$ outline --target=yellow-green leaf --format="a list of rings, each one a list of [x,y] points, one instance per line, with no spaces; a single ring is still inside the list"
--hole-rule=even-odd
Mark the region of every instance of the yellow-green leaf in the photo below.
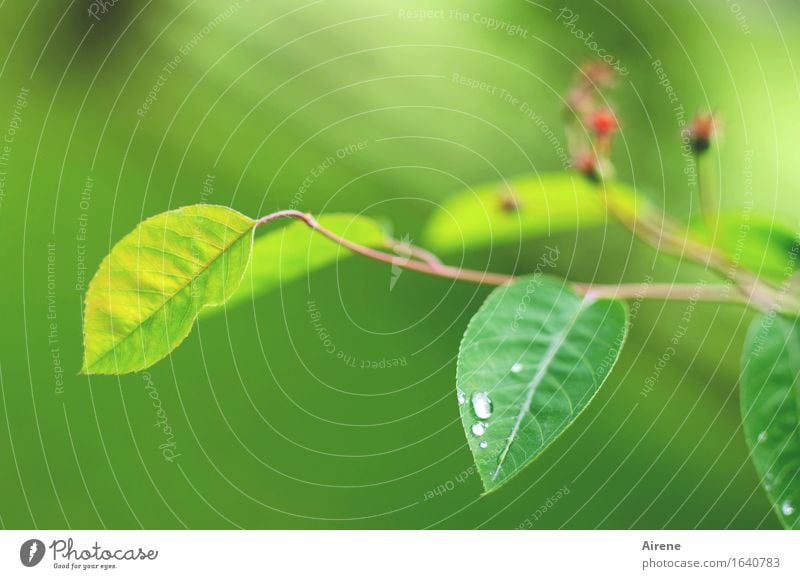
[[[102,262],[87,291],[84,314],[84,358],[82,372],[89,374],[120,374],[142,370],[162,359],[185,339],[202,307],[222,304],[238,287],[250,259],[255,221],[225,206],[195,205],[160,214],[144,221],[115,245],[111,252]]]
[[[715,244],[736,263],[756,273],[760,276],[776,282],[782,282],[794,275],[800,265],[797,258],[798,248],[798,231],[784,220],[772,215],[738,211],[740,212],[723,212],[716,217]],[[705,224],[700,220],[692,224],[692,230],[707,243],[709,238]]]
[[[440,209],[434,213],[425,230],[423,237],[424,246],[442,252],[466,250],[502,243],[514,243],[528,237],[545,236],[562,231],[572,231],[581,227],[594,226],[605,222],[608,218],[600,196],[605,194],[618,211],[630,216],[644,208],[638,207],[635,193],[619,183],[595,185],[579,174],[565,173],[550,173],[525,176],[505,182],[489,184],[457,194],[445,200]]]

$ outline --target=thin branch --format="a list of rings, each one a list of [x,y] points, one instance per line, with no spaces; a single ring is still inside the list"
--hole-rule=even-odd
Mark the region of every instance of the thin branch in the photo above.
[[[468,281],[493,285],[504,285],[513,281],[515,276],[459,268],[455,267],[412,260],[399,256],[390,254],[354,243],[323,227],[312,215],[293,210],[286,210],[274,213],[261,218],[257,222],[257,226],[278,219],[288,217],[299,219],[318,232],[346,249],[374,260],[411,270],[435,276],[464,281]]]
[[[769,311],[775,302],[774,288],[763,282],[753,273],[733,263],[723,254],[717,250],[691,238],[685,233],[679,236],[679,228],[664,215],[660,216],[666,226],[656,226],[649,219],[631,218],[617,207],[610,197],[607,184],[602,184],[599,195],[606,208],[618,221],[648,245],[679,258],[686,258],[712,270],[721,276],[734,282],[737,290],[751,303],[762,311]]]
[[[469,281],[483,284],[504,285],[512,282],[515,278],[509,275],[466,269],[438,264],[432,264],[408,259],[356,244],[324,228],[311,216],[307,215],[306,222],[314,229],[326,237],[351,251],[381,262],[430,275],[463,281]]]
[[[377,261],[434,276],[463,281],[500,286],[513,282],[517,277],[510,275],[459,268],[442,264],[438,259],[422,261],[411,260],[357,244],[344,238],[320,225],[312,215],[294,210],[285,210],[270,214],[257,220],[257,226],[282,218],[293,218],[298,219],[330,240],[351,251]],[[625,299],[688,300],[748,304],[748,300],[743,296],[731,291],[731,286],[724,284],[709,285],[691,284],[660,284],[656,283],[607,285],[601,284],[572,283],[571,287],[579,294],[596,299],[606,298]]]

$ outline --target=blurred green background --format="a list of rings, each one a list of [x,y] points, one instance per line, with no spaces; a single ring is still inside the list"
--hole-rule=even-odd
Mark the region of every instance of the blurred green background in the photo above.
[[[717,110],[725,120],[723,146],[713,150],[727,209],[750,206],[797,224],[799,88],[793,57],[800,48],[800,10],[794,2],[589,1],[541,2],[248,1],[118,2],[104,7],[90,2],[0,3],[0,230],[4,278],[0,314],[0,527],[47,528],[774,528],[778,526],[748,458],[738,418],[737,362],[749,314],[734,306],[644,303],[637,310],[627,348],[596,402],[556,444],[504,489],[483,498],[458,417],[455,395],[455,357],[462,332],[489,289],[404,273],[394,281],[388,267],[354,258],[200,324],[175,354],[143,375],[80,377],[82,287],[112,245],[146,216],[193,202],[224,203],[254,217],[281,208],[362,213],[391,223],[395,237],[419,238],[427,218],[449,194],[504,177],[563,168],[548,127],[562,143],[562,97],[581,63],[595,54],[578,30],[619,60],[628,72],[608,98],[618,106],[623,127],[614,157],[619,175],[680,220],[697,214],[696,193],[687,186],[675,108]],[[555,273],[580,281],[713,280],[711,274],[661,258],[611,223],[604,227],[445,257],[449,262],[519,273],[532,270],[545,246],[557,244],[563,255]],[[464,77],[500,87],[529,106],[528,113],[492,93],[453,82]],[[335,349],[323,345],[308,312],[312,301]],[[660,61],[678,101],[672,103],[652,62]],[[689,329],[671,353],[666,349],[688,315]]]

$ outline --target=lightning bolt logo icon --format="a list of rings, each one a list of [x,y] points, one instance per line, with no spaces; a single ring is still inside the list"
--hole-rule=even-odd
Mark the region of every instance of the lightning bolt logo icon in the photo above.
[[[28,561],[31,562],[39,549],[38,544],[37,542],[32,542],[29,551],[29,557]]]

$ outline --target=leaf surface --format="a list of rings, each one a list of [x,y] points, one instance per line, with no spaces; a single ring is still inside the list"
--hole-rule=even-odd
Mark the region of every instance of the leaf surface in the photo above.
[[[609,219],[599,196],[604,192],[621,213],[632,215],[638,210],[636,196],[632,191],[619,184],[610,184],[603,189],[577,174],[567,173],[550,173],[522,177],[506,182],[489,184],[457,194],[445,200],[442,205],[432,216],[423,235],[424,245],[433,250],[443,252],[461,251],[501,243],[514,243],[528,237],[545,236],[563,231],[573,231],[581,227],[598,226]]]
[[[147,219],[117,243],[101,264],[87,290],[84,313],[84,358],[82,372],[89,374],[120,374],[142,370],[162,359],[186,338],[199,312],[204,307],[223,303],[237,288],[250,259],[255,221],[229,208],[210,205],[194,205],[163,213]]]
[[[753,322],[747,336],[742,361],[742,377],[740,389],[741,408],[745,435],[756,470],[761,478],[761,482],[782,524],[788,529],[800,529],[800,329],[798,320],[776,316],[762,315]]]
[[[595,395],[614,365],[626,335],[626,308],[624,302],[608,300],[592,301],[576,294],[561,281],[545,276],[530,276],[495,290],[468,324],[459,352],[457,377],[460,412],[469,445],[486,491],[491,491],[502,485],[538,456],[573,422]]]
[[[716,245],[735,262],[768,279],[780,282],[792,277],[800,266],[800,233],[784,222],[765,214],[736,212],[726,212],[720,214],[717,219]],[[702,239],[708,240],[707,230],[702,222],[697,222],[692,226]]]

